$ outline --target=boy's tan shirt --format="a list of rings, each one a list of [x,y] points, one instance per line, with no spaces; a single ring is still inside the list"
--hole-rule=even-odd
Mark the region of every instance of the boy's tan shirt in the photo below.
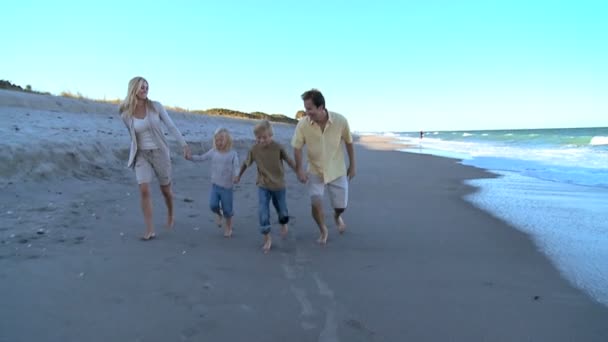
[[[266,146],[259,144],[254,145],[250,150],[244,164],[247,168],[255,161],[257,168],[257,176],[256,185],[269,190],[280,190],[285,188],[284,169],[283,160],[290,162],[292,161],[282,146],[274,141],[272,141]]]

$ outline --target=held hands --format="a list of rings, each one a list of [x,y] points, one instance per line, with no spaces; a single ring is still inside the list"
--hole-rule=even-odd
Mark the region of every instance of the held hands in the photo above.
[[[189,145],[185,145],[183,149],[184,158],[187,160],[192,160],[192,156],[191,151],[189,147]]]
[[[236,184],[238,184],[240,181],[240,176],[235,176],[233,179],[233,183]]]
[[[349,181],[353,179],[351,178],[354,178],[356,174],[355,167],[354,165],[350,165],[348,168],[347,173],[347,177]]]

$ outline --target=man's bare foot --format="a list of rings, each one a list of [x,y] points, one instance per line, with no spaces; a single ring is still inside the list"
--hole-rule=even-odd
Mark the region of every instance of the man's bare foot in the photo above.
[[[289,229],[287,224],[282,224],[280,230],[280,235],[284,240],[287,237]]]
[[[335,219],[336,225],[340,234],[342,234],[344,233],[346,229],[346,225],[341,216],[336,216]]]
[[[174,224],[175,224],[173,216],[169,216],[167,220],[167,223],[165,227],[166,229],[170,230],[174,228]]]
[[[264,234],[264,240],[265,242],[262,248],[264,254],[266,254],[270,251],[272,244],[272,240],[270,234],[266,234],[265,236]]]
[[[319,238],[317,241],[319,244],[324,245],[327,243],[328,234],[328,230],[327,227],[324,226],[319,229],[321,229],[321,233]]]
[[[222,228],[222,215],[218,214],[216,214],[216,223],[219,228]]]

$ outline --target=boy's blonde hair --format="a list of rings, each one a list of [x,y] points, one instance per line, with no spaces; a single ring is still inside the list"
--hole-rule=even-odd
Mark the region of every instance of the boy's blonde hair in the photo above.
[[[271,136],[273,136],[273,132],[272,127],[269,121],[267,120],[263,120],[254,126],[254,134],[257,138],[257,136],[266,132]]]
[[[214,134],[213,145],[214,149],[218,150],[217,149],[215,139],[218,135],[223,134],[225,135],[226,139],[226,144],[225,149],[229,151],[232,147],[232,138],[229,132],[226,128],[221,127],[217,129],[216,130]]]

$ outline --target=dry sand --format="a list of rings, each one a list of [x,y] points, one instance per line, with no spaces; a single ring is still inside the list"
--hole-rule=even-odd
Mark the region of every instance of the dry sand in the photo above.
[[[391,151],[408,148],[413,146],[404,143],[397,140],[393,137],[385,136],[367,135],[356,136],[355,140],[359,143],[366,146],[367,148],[372,150]]]
[[[249,170],[235,190],[235,236],[224,240],[207,207],[209,165],[184,161],[174,145],[174,186],[177,222],[175,231],[163,231],[164,209],[158,188],[153,192],[158,238],[148,243],[137,240],[144,227],[133,173],[125,167],[128,142],[127,132],[112,106],[99,109],[96,104],[73,110],[49,109],[36,101],[55,101],[61,109],[72,106],[72,100],[0,91],[0,128],[3,134],[0,205],[0,341],[434,341],[608,341],[608,310],[566,282],[526,236],[461,199],[475,189],[463,184],[464,179],[493,176],[485,172],[458,164],[455,160],[387,151],[374,151],[362,144],[357,145],[358,175],[351,183],[351,202],[345,216],[349,231],[340,237],[332,226],[328,245],[322,248],[314,242],[317,236],[304,187],[288,172],[288,204],[293,221],[288,239],[280,240],[275,224],[273,250],[266,256],[260,250],[262,240],[257,228],[257,199],[254,170]],[[178,126],[199,152],[207,148],[211,133],[219,124],[228,126],[236,133],[241,159],[250,143],[251,121],[172,114]],[[275,125],[277,138],[286,143],[294,126]]]

